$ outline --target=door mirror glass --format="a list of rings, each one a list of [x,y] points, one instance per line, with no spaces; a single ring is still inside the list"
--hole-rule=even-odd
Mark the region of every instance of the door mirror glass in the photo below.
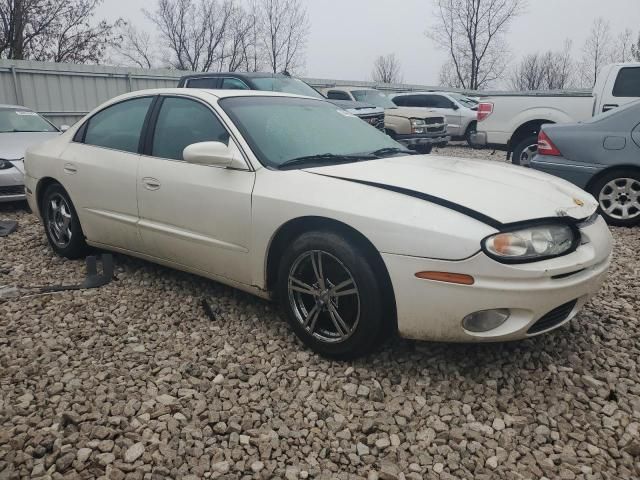
[[[227,167],[231,165],[234,158],[232,150],[222,142],[209,141],[191,144],[186,147],[183,152],[183,157],[185,161],[189,163],[202,165],[222,167]]]

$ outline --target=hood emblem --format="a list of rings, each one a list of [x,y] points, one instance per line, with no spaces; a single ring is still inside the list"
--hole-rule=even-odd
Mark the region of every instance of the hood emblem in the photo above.
[[[576,205],[581,207],[584,206],[584,202],[582,200],[575,198],[573,198],[573,201]]]

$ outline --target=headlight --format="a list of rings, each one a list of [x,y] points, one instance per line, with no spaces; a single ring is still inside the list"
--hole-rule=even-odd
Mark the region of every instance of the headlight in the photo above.
[[[4,170],[9,169],[13,167],[13,165],[10,161],[6,160],[0,159],[0,170]]]
[[[426,124],[424,120],[416,118],[412,118],[411,120],[410,118],[412,134],[413,133],[423,133],[425,132]]]
[[[566,224],[552,224],[529,227],[511,231],[503,232],[485,238],[482,243],[483,250],[494,259],[506,263],[518,263],[536,261],[559,256],[569,253],[577,248],[580,236],[576,228]]]

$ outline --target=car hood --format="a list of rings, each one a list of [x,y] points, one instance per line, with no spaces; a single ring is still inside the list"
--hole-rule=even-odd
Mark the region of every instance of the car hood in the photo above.
[[[23,158],[26,150],[30,146],[38,144],[56,137],[60,135],[60,132],[16,132],[14,133],[0,133],[0,159],[14,160]]]
[[[398,107],[394,108],[385,110],[385,114],[391,116],[397,116],[411,118],[425,118],[442,117],[442,114],[432,110],[426,108],[414,107]]]
[[[575,219],[585,219],[595,212],[597,204],[593,197],[570,183],[553,176],[521,167],[493,161],[471,160],[430,155],[413,155],[354,163],[304,169],[308,172],[336,178],[342,181],[350,181],[433,202],[463,213],[496,227],[510,223],[550,217],[571,217]]]
[[[348,100],[342,100],[328,99],[329,102],[341,108],[346,110],[359,111],[379,111],[379,113],[383,113],[385,111],[383,109],[374,105],[369,104],[361,102]]]

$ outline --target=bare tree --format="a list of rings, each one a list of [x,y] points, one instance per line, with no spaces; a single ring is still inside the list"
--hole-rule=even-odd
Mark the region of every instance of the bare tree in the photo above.
[[[157,55],[155,45],[150,33],[144,30],[140,30],[128,23],[124,23],[120,30],[121,41],[115,48],[118,55],[127,63],[142,68],[152,68],[158,66]]]
[[[84,63],[97,63],[104,57],[107,47],[116,43],[119,39],[114,30],[120,23],[111,24],[105,21],[92,22],[97,7],[101,4],[103,0],[0,0],[0,58],[25,59],[33,59],[47,61]]]
[[[634,60],[633,49],[634,44],[633,33],[631,30],[627,28],[617,36],[613,50],[613,61],[620,62],[628,62]]]
[[[571,84],[573,76],[574,67],[571,55],[571,41],[567,39],[563,50],[559,52],[550,51],[543,53],[536,53],[525,56],[515,69],[511,76],[510,85],[514,90],[552,90],[568,88]]]
[[[609,22],[600,17],[594,20],[589,36],[584,44],[582,62],[580,70],[582,74],[582,85],[586,87],[593,87],[595,84],[601,69],[604,65],[612,60],[612,40]]]
[[[380,55],[375,59],[372,75],[373,81],[381,83],[401,83],[402,79],[400,61],[394,52],[385,56]]]
[[[309,29],[308,15],[300,0],[260,0],[256,5],[258,5],[256,12],[258,18],[261,23],[259,27],[260,45],[268,62],[269,69],[273,72],[292,72],[304,66],[305,61],[304,57]]]
[[[447,52],[450,58],[443,68],[447,70],[441,77],[452,79],[451,71],[455,73],[459,86],[468,89],[481,89],[500,77],[504,71],[506,46],[503,40],[512,20],[523,12],[527,0],[436,0],[437,12],[437,23],[426,35]]]
[[[631,46],[632,58],[636,61],[640,62],[640,34],[639,32],[637,43]]]
[[[156,10],[152,12],[144,10],[145,14],[157,27],[163,46],[170,51],[170,65],[175,68],[183,70],[200,71],[209,71],[215,67],[220,68],[225,55],[223,48],[228,34],[228,30],[235,10],[233,2],[229,1],[222,3],[215,0],[159,0]]]

